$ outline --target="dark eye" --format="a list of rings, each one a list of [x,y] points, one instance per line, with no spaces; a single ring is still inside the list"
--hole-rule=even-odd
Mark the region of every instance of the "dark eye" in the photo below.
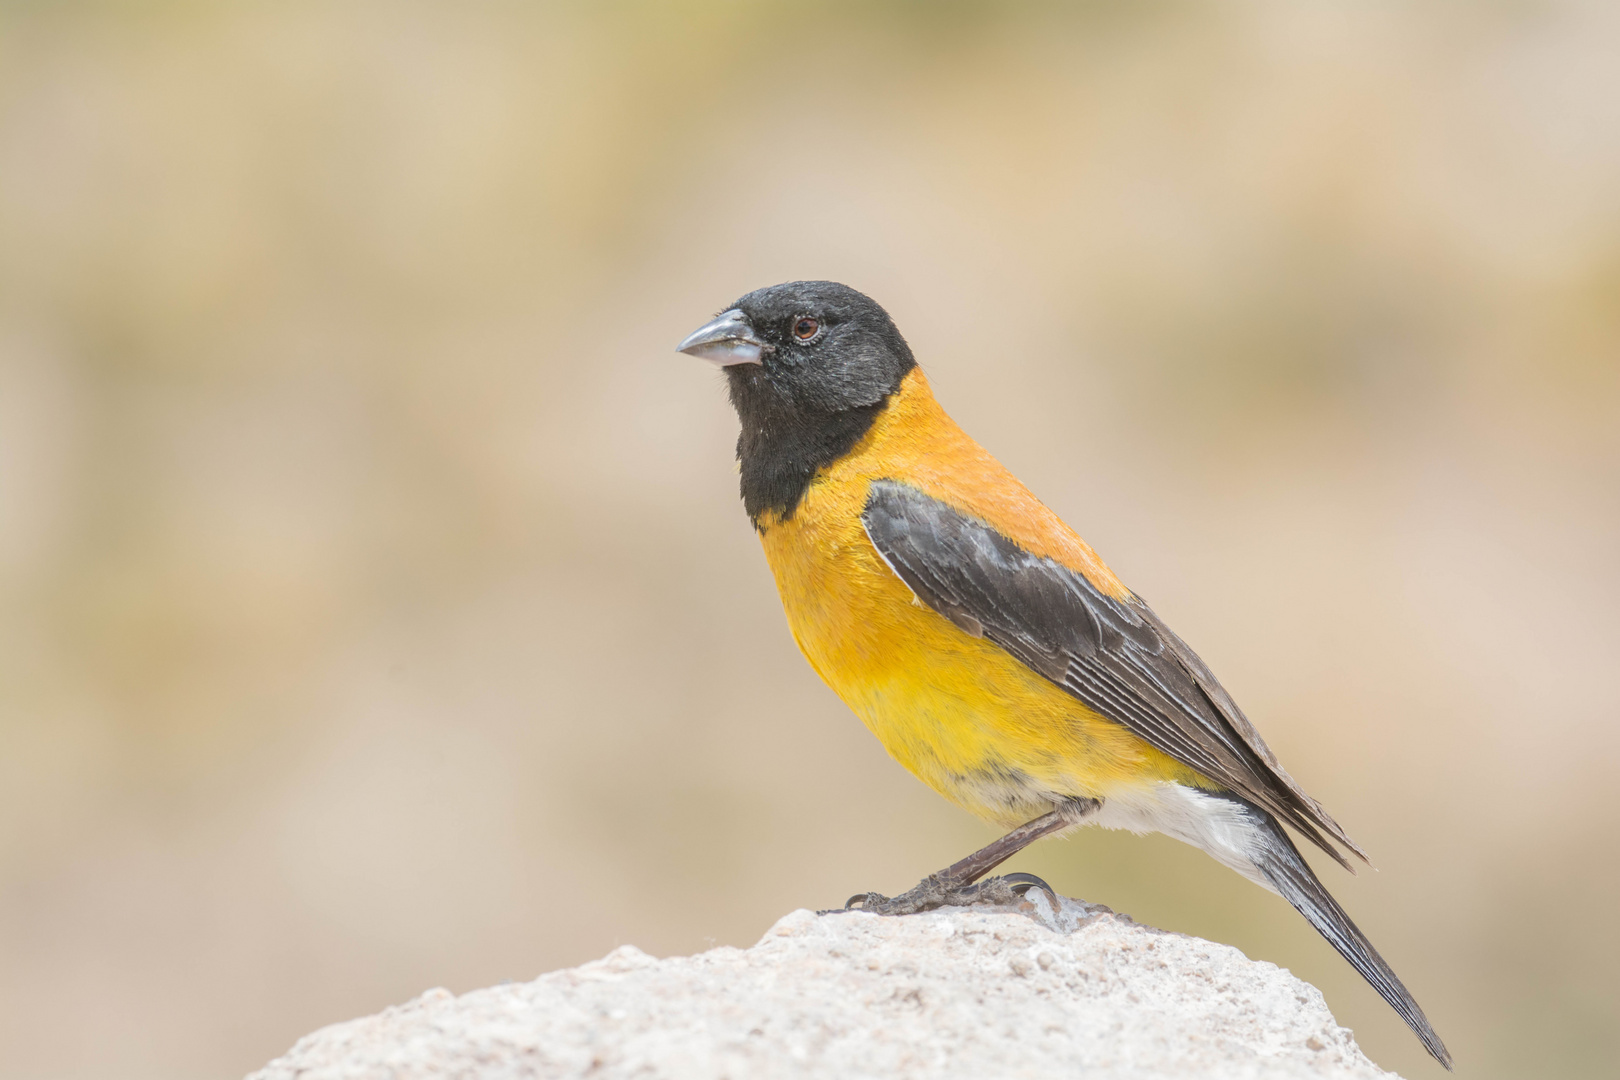
[[[794,323],[792,332],[796,338],[802,341],[808,341],[816,336],[820,328],[820,324],[817,319],[806,316],[801,316]]]

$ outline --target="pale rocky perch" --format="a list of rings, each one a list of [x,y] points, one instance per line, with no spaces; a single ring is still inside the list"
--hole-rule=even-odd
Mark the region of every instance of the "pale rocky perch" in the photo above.
[[[521,1078],[1006,1077],[1390,1078],[1363,1056],[1349,1031],[1337,1025],[1318,990],[1274,965],[1249,960],[1234,948],[1139,925],[1104,908],[1066,899],[1056,911],[1036,892],[1019,910],[949,909],[895,919],[855,913],[821,916],[801,910],[784,917],[750,949],[720,948],[695,956],[655,959],[628,945],[580,967],[461,995],[435,989],[406,1004],[314,1032],[249,1080],[517,1080]]]

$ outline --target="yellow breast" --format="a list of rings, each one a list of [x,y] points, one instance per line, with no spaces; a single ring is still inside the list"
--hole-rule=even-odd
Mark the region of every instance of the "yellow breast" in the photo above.
[[[899,479],[997,526],[1029,550],[1056,558],[1116,597],[1129,594],[1095,554],[940,410],[919,371],[914,372],[858,447],[817,477],[788,521],[762,521],[761,541],[779,589],[794,638],[815,670],[856,713],[896,760],[937,791],[975,813],[1008,825],[1022,823],[1066,796],[1103,797],[1122,788],[1170,780],[1199,784],[1208,782],[1110,720],[1100,716],[986,639],[972,637],[917,600],[874,549],[859,520],[872,479]]]

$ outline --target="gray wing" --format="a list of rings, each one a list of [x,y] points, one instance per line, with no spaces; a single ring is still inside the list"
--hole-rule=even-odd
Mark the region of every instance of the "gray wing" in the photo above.
[[[1365,854],[1285,770],[1202,660],[1139,599],[1117,600],[1100,591],[1083,575],[1048,558],[1035,556],[988,524],[968,516],[900,481],[873,481],[862,516],[865,531],[884,560],[921,601],[968,633],[987,638],[1100,714],[1127,727],[1151,745],[1282,819],[1349,869],[1349,862],[1322,837],[1321,830],[1365,860]]]

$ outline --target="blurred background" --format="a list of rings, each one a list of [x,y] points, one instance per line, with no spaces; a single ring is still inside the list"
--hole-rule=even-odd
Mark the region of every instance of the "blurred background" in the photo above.
[[[867,889],[902,890],[994,834],[905,775],[798,657],[735,488],[734,423],[718,373],[672,346],[745,290],[797,277],[842,279],[888,306],[953,414],[1073,525],[1210,661],[1292,770],[1373,854],[1380,872],[1323,875],[1418,995],[1468,1077],[1612,1077],[1620,1047],[1616,768],[1620,736],[1620,7],[1603,1],[1336,3],[198,3],[0,3],[0,1078],[188,1078],[243,1075],[312,1029],[446,986],[458,992],[585,961],[627,941],[661,956],[753,941],[780,915]],[[1315,982],[1376,1062],[1420,1077],[1440,1074],[1393,1013],[1285,904],[1174,841],[1091,831],[1034,849],[1014,865],[1144,921],[1229,942]]]

